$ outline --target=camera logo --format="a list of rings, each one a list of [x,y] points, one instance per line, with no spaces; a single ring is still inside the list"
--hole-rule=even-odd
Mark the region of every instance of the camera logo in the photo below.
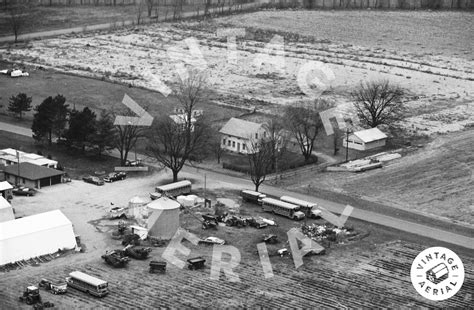
[[[465,275],[463,263],[456,253],[444,247],[431,247],[421,252],[415,259],[412,264],[410,273],[412,283],[417,292],[424,297],[430,300],[436,301],[440,301],[448,299],[455,295],[459,291],[463,284]]]

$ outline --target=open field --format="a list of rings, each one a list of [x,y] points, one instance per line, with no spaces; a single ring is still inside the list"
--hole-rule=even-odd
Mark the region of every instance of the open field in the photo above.
[[[410,132],[421,134],[458,130],[474,122],[473,94],[474,68],[472,58],[467,54],[460,55],[460,50],[469,51],[468,46],[446,47],[446,53],[424,52],[422,46],[430,42],[437,45],[452,44],[447,39],[455,29],[460,37],[456,42],[470,42],[469,27],[453,22],[452,28],[438,28],[439,34],[434,40],[429,31],[422,36],[413,34],[410,39],[422,45],[406,45],[398,42],[396,46],[377,46],[378,39],[393,42],[390,36],[385,37],[365,35],[359,45],[318,37],[303,37],[298,27],[286,28],[287,33],[247,28],[245,37],[237,38],[236,62],[228,61],[227,39],[216,37],[216,31],[221,28],[228,28],[230,24],[241,25],[254,15],[248,14],[234,17],[217,19],[210,23],[192,22],[152,25],[115,31],[64,36],[53,39],[32,42],[26,46],[8,49],[1,55],[4,60],[56,69],[60,71],[114,81],[161,91],[172,88],[183,65],[194,65],[207,70],[211,87],[216,92],[210,99],[214,104],[253,108],[276,114],[282,106],[299,101],[309,101],[321,91],[323,98],[335,101],[338,111],[347,117],[354,117],[348,92],[362,81],[376,79],[387,79],[407,89],[409,95],[406,100],[409,108],[409,114],[402,124]],[[315,92],[303,90],[297,78],[303,67],[313,61],[323,62],[335,75],[335,80],[326,80],[320,71],[310,72],[307,81],[319,76],[328,87],[310,83]],[[395,29],[404,21],[408,24],[401,30],[417,27],[405,15],[415,12],[401,12],[401,18],[389,19],[388,14],[399,14],[394,12],[366,12],[357,22],[368,21],[389,24],[384,27]],[[468,19],[470,13],[456,12],[439,12],[431,14],[425,11],[423,18],[425,29],[443,18],[451,20]],[[282,71],[264,61],[261,67],[256,59],[262,53],[284,56]],[[313,12],[295,12],[308,15],[318,28],[321,13],[324,20],[330,18],[324,14],[336,14],[334,20],[341,16],[345,16],[346,12]],[[284,35],[284,52],[277,46],[265,46],[277,34]],[[278,20],[282,12],[261,12]],[[363,24],[359,27],[375,28],[369,24]],[[349,17],[345,25],[352,28]],[[406,37],[402,31],[398,37]]]
[[[207,185],[214,189],[207,193],[214,203],[218,197],[236,214],[272,217],[278,222],[278,227],[259,230],[251,228],[219,227],[217,231],[200,229],[201,224],[188,212],[182,212],[180,216],[181,226],[201,237],[212,235],[222,238],[241,251],[241,264],[234,269],[240,279],[240,283],[232,283],[222,275],[219,281],[210,279],[210,267],[212,259],[212,247],[205,245],[194,246],[186,241],[183,245],[191,249],[191,256],[204,256],[207,260],[205,270],[196,271],[182,270],[169,264],[165,275],[148,273],[148,261],[131,261],[126,269],[114,269],[104,263],[100,256],[106,249],[120,248],[119,241],[111,239],[110,234],[116,227],[117,222],[103,217],[113,201],[115,205],[124,205],[134,194],[145,198],[155,185],[168,178],[169,174],[160,173],[150,176],[113,183],[100,187],[78,181],[42,189],[36,197],[15,197],[18,213],[22,216],[59,208],[68,216],[86,247],[86,253],[69,254],[46,263],[2,273],[0,280],[2,307],[11,308],[27,308],[16,300],[25,285],[35,283],[44,276],[56,281],[61,280],[71,271],[80,270],[108,281],[111,292],[106,298],[96,299],[73,289],[63,296],[41,292],[43,299],[53,302],[60,308],[112,308],[116,309],[168,307],[173,308],[219,308],[230,307],[266,308],[351,307],[396,307],[402,305],[409,307],[468,307],[473,286],[472,257],[464,250],[454,248],[466,267],[466,277],[462,290],[454,297],[442,303],[430,302],[418,295],[410,283],[409,272],[412,260],[424,247],[437,244],[418,237],[351,220],[347,223],[361,234],[361,238],[341,244],[333,244],[328,250],[327,255],[306,257],[302,267],[295,269],[291,258],[274,255],[274,249],[288,246],[285,240],[285,232],[292,227],[299,227],[301,223],[260,211],[258,206],[242,203],[235,189],[219,188],[219,182]],[[260,242],[259,235],[270,232],[279,235],[281,242],[268,248],[274,274],[273,278],[265,279],[256,252],[256,243]],[[152,254],[153,259],[161,260],[164,248],[154,247]],[[202,182],[195,182],[196,193],[202,193]],[[198,207],[191,212],[197,214],[208,211]],[[61,195],[67,189],[68,195]]]
[[[384,168],[357,174],[349,172],[336,172],[310,173],[286,180],[281,180],[278,185],[306,193],[314,193],[319,189],[333,191],[395,207],[434,216],[445,218],[451,221],[470,225],[474,224],[474,196],[472,192],[474,185],[474,130],[470,129],[465,131],[441,136],[423,148],[402,158],[388,163]]]

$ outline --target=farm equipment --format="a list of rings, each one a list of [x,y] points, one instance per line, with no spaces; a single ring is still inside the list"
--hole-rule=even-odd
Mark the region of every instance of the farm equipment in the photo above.
[[[22,296],[18,297],[20,302],[24,302],[29,305],[40,303],[42,302],[41,296],[40,296],[38,287],[32,285],[25,288],[25,289]]]
[[[212,228],[213,229],[217,229],[218,223],[217,217],[210,215],[203,214],[202,216],[204,220],[202,222],[202,228],[204,229],[208,229]]]
[[[136,234],[128,234],[123,237],[122,244],[124,246],[131,245],[129,244],[136,245],[140,245],[140,236]]]
[[[268,235],[263,235],[263,241],[266,243],[270,244],[274,244],[278,243],[278,240],[276,235],[270,234]]]
[[[47,279],[43,278],[39,283],[39,285],[38,286],[45,289],[53,294],[65,294],[67,290],[67,284],[65,283],[55,284],[51,281]]]
[[[149,273],[154,273],[158,272],[161,273],[165,273],[166,271],[166,267],[167,263],[166,262],[154,261],[150,261],[149,266]]]
[[[225,220],[225,222],[227,226],[231,226],[242,227],[247,226],[247,220],[239,217],[233,216],[228,216]]]
[[[125,247],[123,251],[125,255],[125,256],[130,257],[136,259],[143,260],[148,258],[150,253],[153,250],[149,247],[143,248],[144,247],[138,248],[131,246],[133,245],[129,245]]]
[[[250,218],[246,220],[249,226],[259,229],[264,228],[268,226],[268,223],[267,223],[260,219]]]
[[[105,261],[108,264],[116,268],[122,268],[126,266],[130,260],[130,258],[126,257],[123,251],[117,250],[113,250],[101,256]]]
[[[204,268],[205,259],[204,259],[201,257],[196,257],[187,260],[188,264],[188,269],[193,270],[201,269]]]

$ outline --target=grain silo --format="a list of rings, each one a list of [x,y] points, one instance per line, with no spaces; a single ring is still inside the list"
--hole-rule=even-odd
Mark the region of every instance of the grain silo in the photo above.
[[[135,196],[128,202],[128,214],[129,216],[135,218],[138,222],[142,221],[147,219],[148,214],[146,205],[151,200]],[[138,223],[141,225],[146,225],[146,223]]]
[[[148,235],[156,238],[163,239],[167,240],[172,238],[176,232],[179,227],[179,216],[180,204],[176,201],[167,197],[161,197],[151,202],[147,205],[149,214],[148,219]]]

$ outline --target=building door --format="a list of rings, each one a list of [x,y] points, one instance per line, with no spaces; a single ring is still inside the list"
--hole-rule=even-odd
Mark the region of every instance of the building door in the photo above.
[[[237,152],[240,152],[240,143],[237,143]]]

